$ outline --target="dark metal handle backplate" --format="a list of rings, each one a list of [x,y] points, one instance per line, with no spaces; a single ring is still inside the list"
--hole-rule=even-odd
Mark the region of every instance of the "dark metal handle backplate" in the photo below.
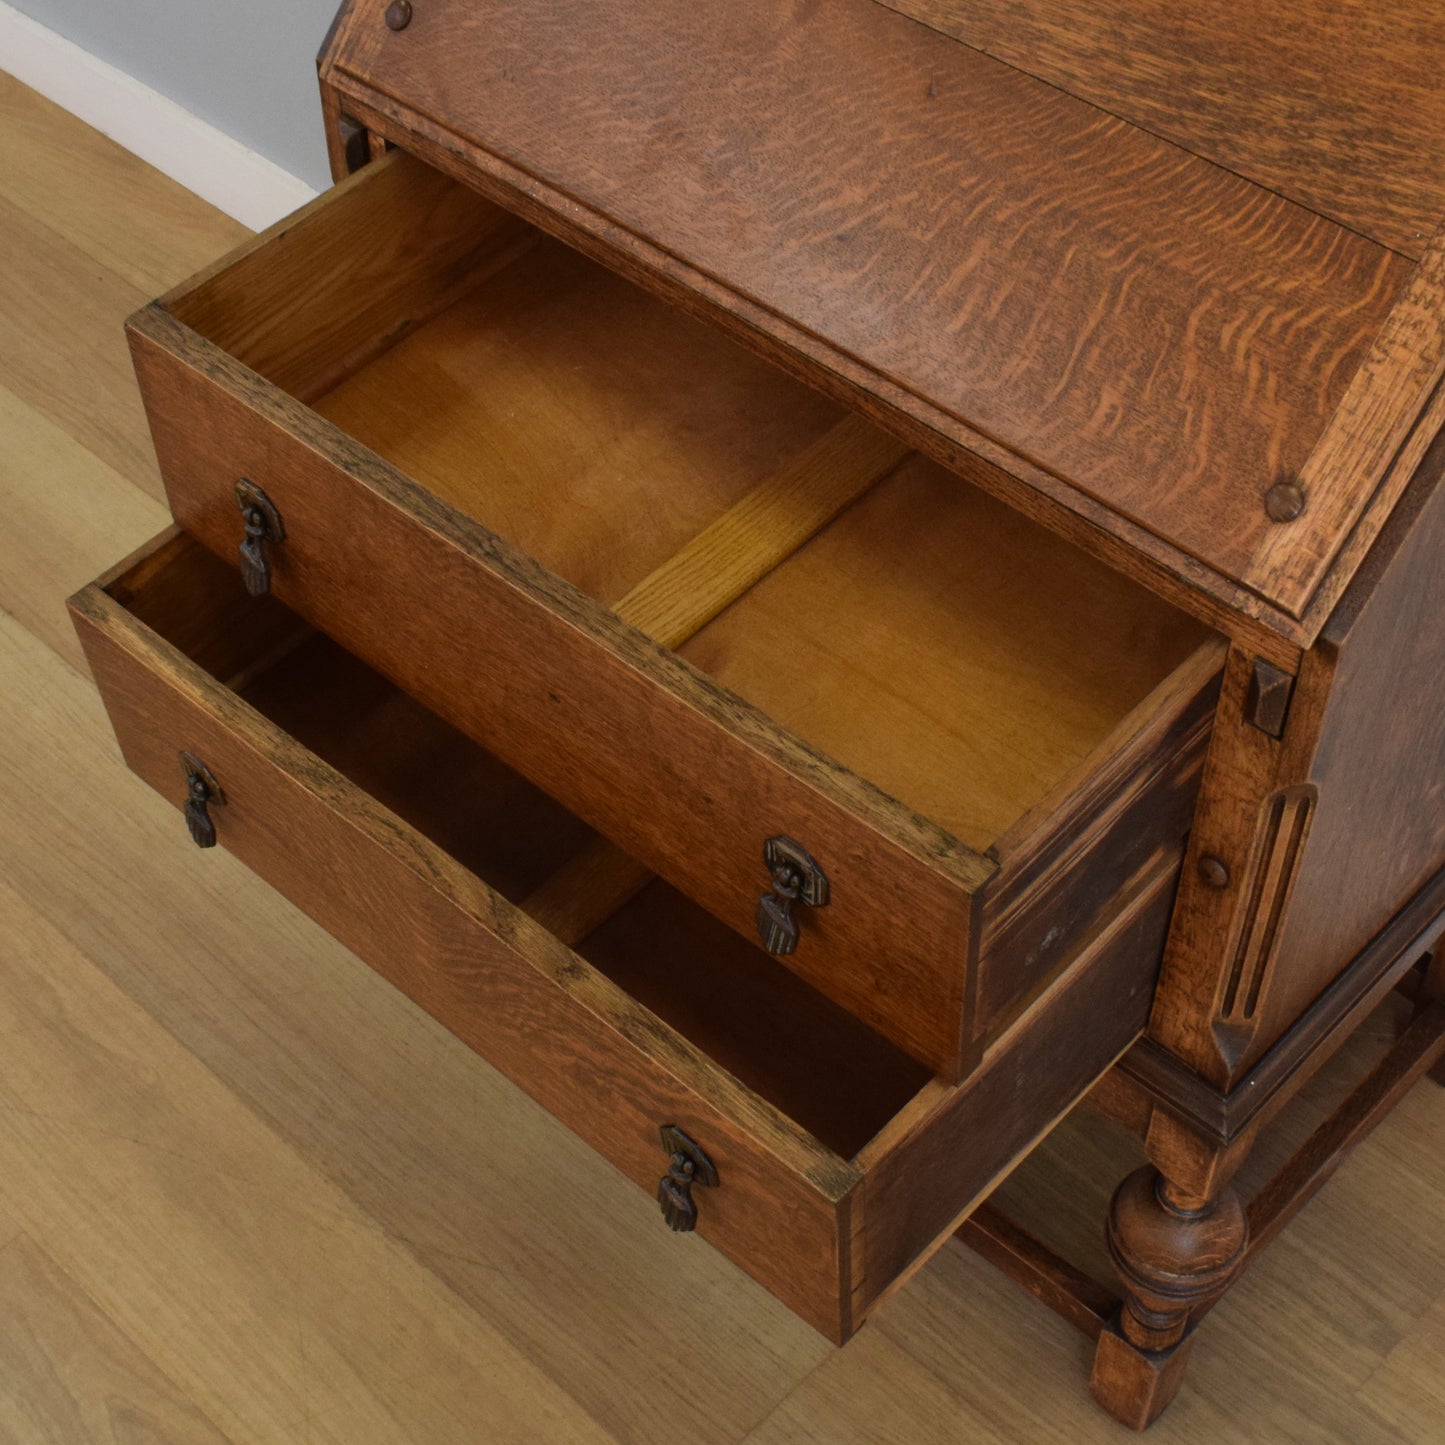
[[[764,844],[764,861],[772,876],[772,888],[760,898],[756,912],[756,922],[760,942],[769,953],[779,956],[791,955],[799,945],[800,929],[795,910],[796,903],[819,909],[829,901],[829,882],[821,867],[803,847],[791,838],[777,834]]]
[[[694,1186],[717,1187],[719,1182],[717,1170],[700,1146],[675,1125],[668,1125],[661,1128],[662,1145],[669,1158],[668,1170],[659,1183],[657,1196],[663,1216],[669,1228],[675,1232],[691,1232],[696,1228],[698,1213],[692,1194]]]
[[[192,754],[183,750],[178,756],[186,778],[187,794],[184,812],[189,834],[198,847],[207,848],[215,846],[217,841],[215,825],[209,810],[211,804],[224,805],[226,800],[223,790],[207,766]]]
[[[242,575],[248,593],[253,596],[263,595],[270,591],[271,563],[266,544],[279,544],[285,540],[285,527],[275,506],[259,486],[244,478],[235,484],[235,494],[243,517],[245,532],[239,550]]]

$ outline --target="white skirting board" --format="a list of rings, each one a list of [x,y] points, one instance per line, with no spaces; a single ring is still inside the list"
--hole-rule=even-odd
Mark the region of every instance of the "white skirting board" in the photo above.
[[[101,60],[0,0],[0,68],[95,128],[221,210],[255,230],[263,229],[315,196],[313,187],[117,68]]]

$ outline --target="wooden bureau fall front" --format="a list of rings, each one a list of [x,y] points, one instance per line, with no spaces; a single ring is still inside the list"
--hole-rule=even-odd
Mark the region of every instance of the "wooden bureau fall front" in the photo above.
[[[1200,1317],[1344,1154],[1445,1049],[1445,627],[1445,177],[1440,15],[1388,6],[1348,25],[1338,7],[1295,7],[1267,65],[1253,8],[926,1],[358,0],[343,7],[320,60],[335,189],[131,320],[132,350],[176,526],[71,602],[127,763],[180,807],[196,843],[229,848],[657,1198],[658,1228],[694,1229],[839,1343],[955,1231],[1098,1340],[1093,1394],[1127,1424],[1145,1426],[1173,1397]],[[1123,1293],[1086,1280],[983,1201],[1032,1146],[1084,1097],[1138,1132],[1148,1164],[1120,1185],[1106,1226]],[[1258,1132],[1389,991],[1416,999],[1415,1022],[1344,1107],[1247,1209],[1230,1184]]]

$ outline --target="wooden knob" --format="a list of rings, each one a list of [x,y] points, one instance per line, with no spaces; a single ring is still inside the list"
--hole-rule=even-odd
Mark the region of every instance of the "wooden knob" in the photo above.
[[[410,0],[392,0],[385,13],[385,20],[388,27],[393,31],[400,31],[406,28],[413,16],[413,8]]]
[[[1202,879],[1210,888],[1221,889],[1226,888],[1230,880],[1230,872],[1223,860],[1212,854],[1202,854],[1198,861],[1198,868]]]
[[[1264,496],[1265,508],[1269,517],[1277,523],[1285,523],[1294,520],[1305,510],[1305,494],[1299,486],[1290,482],[1280,482],[1271,487]]]

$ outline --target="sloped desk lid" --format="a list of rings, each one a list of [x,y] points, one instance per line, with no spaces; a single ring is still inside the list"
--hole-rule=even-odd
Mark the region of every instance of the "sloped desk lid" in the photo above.
[[[837,390],[967,470],[960,448],[985,459],[977,479],[1222,624],[1245,617],[1295,644],[1308,644],[1395,501],[1438,415],[1425,411],[1442,370],[1442,249],[1433,243],[1417,261],[889,8],[862,0],[417,0],[404,30],[387,28],[384,0],[351,0],[323,55],[323,74],[346,110],[579,241],[734,324],[801,375]]]

